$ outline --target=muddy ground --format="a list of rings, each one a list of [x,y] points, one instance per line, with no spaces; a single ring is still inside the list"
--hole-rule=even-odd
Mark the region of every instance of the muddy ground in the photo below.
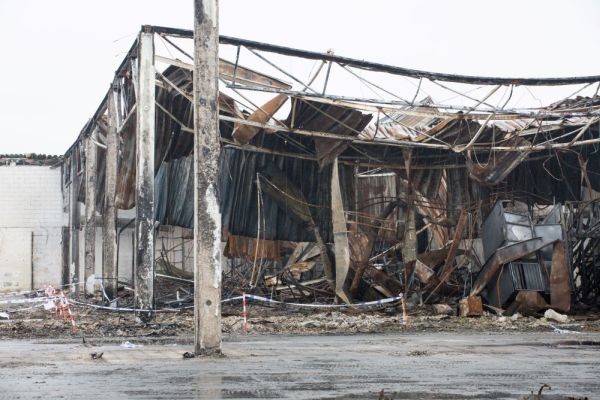
[[[402,323],[402,314],[393,309],[379,310],[311,311],[273,308],[251,305],[248,309],[249,335],[264,334],[327,334],[417,332],[455,332],[459,333],[482,332],[553,332],[555,328],[580,332],[600,332],[600,314],[593,313],[571,316],[567,323],[559,323],[540,317],[501,317],[489,314],[475,318],[465,318],[449,315],[433,315],[430,307],[422,307],[411,310],[407,328]],[[70,322],[51,314],[41,308],[13,314],[9,320],[0,319],[0,338],[27,339],[32,338],[99,337],[164,337],[188,336],[193,334],[193,310],[157,313],[153,322],[147,324],[140,321],[131,313],[118,313],[110,311],[92,309],[84,306],[72,306],[77,332],[73,333]],[[224,333],[244,333],[240,307],[228,307],[223,309],[222,329]]]

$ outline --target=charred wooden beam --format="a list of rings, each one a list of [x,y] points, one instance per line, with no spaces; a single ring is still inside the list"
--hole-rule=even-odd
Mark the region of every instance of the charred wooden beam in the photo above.
[[[155,134],[155,88],[154,45],[153,34],[144,29],[139,35],[138,68],[138,74],[136,152],[136,203],[135,238],[135,302],[139,317],[143,320],[148,321],[153,317],[154,299],[154,160]]]

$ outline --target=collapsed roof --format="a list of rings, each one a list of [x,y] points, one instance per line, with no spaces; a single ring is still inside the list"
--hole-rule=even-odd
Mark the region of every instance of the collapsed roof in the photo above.
[[[224,239],[231,235],[262,240],[305,242],[315,240],[316,231],[306,228],[315,225],[324,242],[331,243],[335,235],[332,219],[332,170],[339,165],[341,203],[347,221],[368,231],[370,226],[393,232],[378,235],[386,240],[403,239],[410,207],[418,210],[419,251],[446,246],[455,231],[461,209],[478,213],[480,221],[500,198],[544,205],[588,199],[600,190],[600,115],[599,76],[575,78],[488,78],[429,73],[336,56],[331,53],[316,53],[221,36],[222,53],[234,56],[234,60],[220,60],[219,128],[221,145],[219,193]],[[192,59],[189,53],[192,31],[158,27],[146,27],[167,50],[162,56],[156,46],[155,105],[155,218],[160,224],[193,227],[193,158]],[[81,165],[85,160],[83,141],[88,139],[97,144],[98,158],[96,203],[102,208],[108,95],[116,98],[119,145],[116,205],[124,210],[135,206],[136,147],[136,42],[118,69],[113,86],[64,158],[66,163]],[[532,88],[544,86],[570,91],[546,105],[519,105]],[[306,81],[288,70],[307,60],[313,72]],[[393,216],[386,214],[386,203],[402,202]],[[348,78],[361,87],[351,91]],[[69,168],[65,168],[65,184],[70,183]],[[85,201],[83,186],[79,187],[79,200]],[[358,95],[368,89],[375,97]],[[450,95],[453,102],[436,100]],[[343,73],[347,78],[335,81]]]

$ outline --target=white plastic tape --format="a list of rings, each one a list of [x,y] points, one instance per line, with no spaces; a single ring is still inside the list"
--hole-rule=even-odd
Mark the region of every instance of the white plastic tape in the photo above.
[[[34,298],[24,298],[20,299],[2,300],[0,301],[0,305],[11,304],[23,304],[30,303],[45,302],[51,299],[50,297],[38,297]]]

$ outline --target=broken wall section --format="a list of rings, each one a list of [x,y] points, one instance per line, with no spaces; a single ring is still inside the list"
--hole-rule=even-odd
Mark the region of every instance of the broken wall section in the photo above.
[[[62,227],[67,225],[67,215],[63,211],[63,199],[61,189],[61,169],[48,166],[8,165],[0,167],[0,249],[0,292],[29,289],[46,285],[61,285],[61,275]]]

